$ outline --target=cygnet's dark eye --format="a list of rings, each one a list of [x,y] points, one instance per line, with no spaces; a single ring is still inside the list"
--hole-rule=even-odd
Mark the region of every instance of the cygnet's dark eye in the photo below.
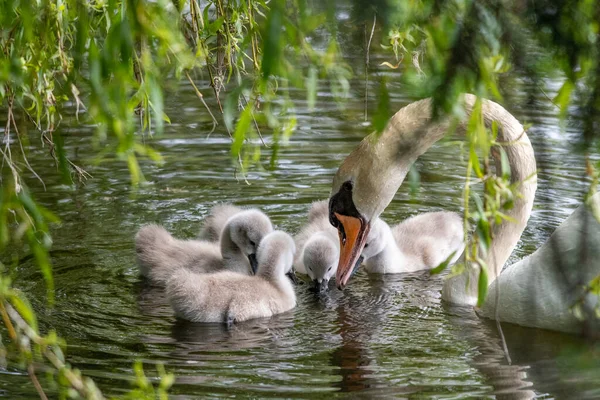
[[[252,247],[255,247],[256,245],[254,241],[251,241],[249,242]]]
[[[367,248],[369,245],[367,242],[364,246],[364,248]]]
[[[332,266],[330,266],[327,271],[328,272],[330,272],[332,268]]]

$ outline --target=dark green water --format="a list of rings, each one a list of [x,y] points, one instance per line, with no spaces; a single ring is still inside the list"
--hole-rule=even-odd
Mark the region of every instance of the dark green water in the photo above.
[[[165,225],[176,237],[193,238],[210,207],[224,201],[263,209],[280,229],[297,233],[311,202],[328,196],[332,175],[341,161],[371,129],[363,123],[364,81],[352,81],[352,96],[341,110],[326,92],[320,93],[316,111],[310,114],[300,91],[297,96],[298,129],[280,153],[274,170],[270,170],[268,157],[248,174],[249,185],[235,179],[229,153],[230,140],[221,125],[209,138],[210,122],[195,95],[186,85],[167,97],[167,112],[172,120],[164,135],[150,140],[167,160],[162,168],[146,161],[142,168],[150,184],[132,195],[126,164],[113,158],[93,166],[96,150],[90,145],[93,127],[81,127],[68,117],[59,128],[69,139],[68,155],[86,166],[93,177],[85,187],[73,188],[62,185],[44,149],[32,152],[33,167],[44,174],[47,190],[32,182],[32,189],[40,202],[60,215],[63,224],[53,229],[52,257],[57,293],[56,309],[43,313],[45,286],[33,261],[27,256],[20,265],[16,285],[26,291],[40,312],[44,326],[55,328],[68,343],[68,360],[97,382],[106,394],[117,394],[128,388],[134,359],[141,359],[151,374],[155,363],[162,363],[177,376],[172,397],[311,398],[353,397],[468,398],[478,397],[525,398],[535,395],[545,398],[600,398],[600,346],[571,336],[505,325],[504,330],[513,365],[507,364],[495,325],[478,318],[470,309],[448,308],[440,302],[441,277],[430,277],[425,273],[371,278],[361,271],[343,293],[334,289],[326,296],[317,299],[303,285],[297,288],[298,308],[269,320],[257,320],[227,328],[220,326],[176,322],[160,290],[146,288],[138,277],[132,241],[137,228],[152,221]],[[542,94],[530,104],[517,92],[506,105],[522,122],[534,124],[528,133],[535,147],[539,171],[539,186],[533,215],[512,260],[533,252],[578,204],[584,191],[584,158],[573,151],[577,128],[560,129],[556,112]],[[461,211],[460,200],[465,167],[459,147],[439,144],[416,163],[422,181],[414,197],[403,186],[383,217],[393,224],[416,213],[443,209]],[[26,375],[12,369],[0,372],[0,397],[15,399],[38,397]],[[397,109],[413,100],[404,96],[396,75],[375,67],[371,77],[372,92],[378,85],[377,76],[389,73],[392,108]],[[363,58],[349,59],[360,67]],[[199,81],[197,85],[208,89],[207,82]],[[374,57],[372,66],[383,61]]]

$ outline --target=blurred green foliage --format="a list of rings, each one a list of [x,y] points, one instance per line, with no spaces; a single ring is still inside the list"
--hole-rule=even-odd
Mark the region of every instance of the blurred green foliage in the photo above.
[[[517,72],[520,77],[537,83],[540,91],[545,87],[544,79],[551,77],[563,77],[563,84],[554,101],[566,118],[569,105],[579,108],[577,113],[585,122],[583,137],[588,140],[597,135],[600,104],[600,42],[599,38],[600,4],[593,0],[567,1],[521,1],[511,2],[496,0],[476,1],[458,0],[396,2],[384,1],[371,11],[384,19],[384,27],[388,32],[385,46],[393,52],[396,61],[405,67],[403,78],[419,97],[433,97],[438,108],[449,114],[457,104],[456,99],[461,93],[468,92],[500,101],[508,94],[498,85],[508,71]],[[512,92],[518,86],[510,85]]]
[[[383,46],[391,52],[393,59],[384,65],[403,70],[402,79],[407,89],[419,97],[431,97],[434,102],[434,116],[450,115],[458,120],[465,120],[460,95],[468,92],[503,103],[515,94],[503,90],[500,82],[510,76],[519,76],[522,82],[533,82],[535,90],[544,92],[547,78],[558,78],[563,82],[554,99],[550,99],[559,110],[563,120],[575,115],[583,123],[580,143],[585,151],[597,153],[600,124],[600,2],[592,0],[570,1],[516,1],[423,0],[402,2],[380,1],[368,7],[366,2],[359,2],[362,6],[365,25],[373,12],[382,19],[384,28],[388,33]],[[510,173],[502,145],[496,142],[497,127],[485,128],[479,102],[469,118],[466,130],[466,148],[468,152],[467,179],[464,192],[465,222],[465,236],[472,224],[476,229],[466,249],[464,262],[453,267],[453,274],[463,273],[466,268],[479,269],[479,305],[485,300],[488,284],[487,267],[482,259],[492,244],[494,225],[511,222],[505,211],[511,210],[514,197],[519,196],[518,185],[510,182]],[[590,193],[596,193],[597,167],[589,164]],[[489,167],[491,153],[500,159],[502,170],[493,172]],[[470,188],[474,182],[483,182],[483,199]],[[510,90],[514,92],[523,86],[511,81]],[[589,287],[588,293],[597,289],[596,279]]]
[[[305,36],[324,25],[325,16],[314,13],[303,0],[243,1],[89,0],[7,0],[0,3],[0,107],[6,114],[2,151],[2,186],[0,206],[0,251],[25,248],[33,254],[47,283],[49,305],[53,304],[54,286],[48,250],[51,244],[48,225],[59,220],[49,211],[39,206],[29,194],[22,175],[25,170],[44,181],[29,165],[27,158],[31,145],[26,134],[18,130],[24,125],[32,124],[40,134],[48,155],[53,159],[67,184],[90,177],[85,170],[69,160],[59,126],[64,114],[74,105],[77,119],[96,127],[94,141],[103,145],[98,157],[113,153],[128,166],[133,187],[144,180],[138,159],[143,156],[162,163],[162,157],[143,140],[145,135],[160,134],[169,118],[164,111],[164,93],[185,80],[192,85],[215,124],[223,122],[232,139],[232,157],[243,170],[260,156],[260,147],[252,144],[263,127],[272,132],[272,151],[276,153],[279,141],[288,138],[296,125],[288,88],[307,84],[312,88],[308,99],[314,103],[319,77],[328,77],[337,96],[344,97],[350,72],[341,59],[334,35],[325,49],[317,50],[310,45]],[[31,306],[11,287],[7,265],[3,269],[0,302],[7,311],[3,316],[4,326],[10,326],[20,365],[31,369],[34,362],[44,362],[58,373],[75,374],[73,379],[55,379],[59,386],[82,397],[97,398],[101,394],[65,362],[58,342],[39,335]],[[204,94],[195,86],[193,75],[208,73],[219,110],[210,110],[204,100]],[[140,367],[136,367],[137,387],[131,398],[154,397],[153,386],[143,379]],[[17,344],[27,340],[26,348]],[[163,392],[170,384],[160,385]],[[29,372],[34,382],[36,372]],[[274,107],[275,100],[283,104]]]

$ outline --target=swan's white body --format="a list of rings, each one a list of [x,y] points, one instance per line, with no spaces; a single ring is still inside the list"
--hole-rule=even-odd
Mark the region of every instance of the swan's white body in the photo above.
[[[227,221],[221,235],[221,239],[219,243],[196,240],[180,240],[172,237],[163,227],[156,225],[147,225],[141,228],[135,238],[136,253],[141,274],[146,277],[154,284],[163,285],[178,270],[185,269],[198,273],[208,273],[223,270],[244,274],[251,274],[251,269],[249,257],[255,254],[258,245],[263,237],[272,231],[272,225],[268,217],[258,210],[247,210],[238,213]]]
[[[264,238],[258,249],[258,268],[256,276],[246,276],[226,271],[210,274],[196,274],[187,269],[180,269],[168,280],[166,288],[168,299],[177,316],[195,322],[209,322],[226,323],[239,322],[256,318],[267,317],[287,311],[295,307],[296,299],[293,286],[286,274],[291,270],[295,249],[293,239],[284,232],[274,231]]]
[[[452,264],[460,257],[464,249],[464,238],[463,221],[458,214],[450,212],[432,212],[414,216],[391,228],[388,224],[379,218],[373,223],[366,243],[362,253],[366,270],[370,273],[391,274],[415,271],[434,268],[447,260]]]
[[[481,311],[484,316],[522,325],[569,332],[582,332],[582,323],[570,314],[573,303],[593,277],[600,275],[600,259],[597,255],[600,244],[598,223],[583,206],[571,215],[557,230],[551,243],[546,244],[528,258],[508,268],[501,274],[502,268],[516,245],[529,219],[537,186],[535,160],[532,146],[521,124],[504,108],[490,100],[481,100],[482,118],[488,129],[494,122],[499,127],[497,142],[502,143],[510,166],[511,182],[517,184],[520,195],[514,202],[514,207],[506,213],[514,220],[494,226],[492,246],[484,257],[490,292]],[[390,202],[403,181],[412,163],[447,132],[453,123],[449,118],[432,121],[431,99],[426,99],[408,105],[396,113],[380,137],[373,135],[364,139],[356,150],[347,157],[335,176],[332,187],[332,202],[330,209],[338,217],[337,224],[357,231],[347,249],[341,248],[337,280],[341,288],[349,280],[351,264],[363,244],[364,233]],[[469,267],[468,272],[444,281],[442,299],[454,304],[473,306],[477,303],[479,270]],[[463,99],[466,116],[457,128],[462,131],[476,103],[476,96],[465,94]],[[585,303],[586,315],[591,315],[590,308],[598,298],[588,294]],[[577,254],[588,254],[583,263],[578,260]],[[496,157],[496,169],[501,170],[500,162]],[[584,225],[588,235],[580,235]],[[564,284],[565,276],[569,276],[568,285]],[[596,194],[593,201],[599,201],[600,195]]]
[[[510,322],[520,325],[574,333],[587,333],[600,332],[600,320],[594,314],[594,308],[598,306],[599,296],[586,291],[586,286],[596,277],[600,275],[600,224],[587,206],[581,205],[561,224],[547,241],[533,254],[506,268],[490,286],[487,298],[479,313],[487,318]],[[592,201],[600,210],[600,192],[592,197]],[[576,316],[572,306],[579,303],[582,320]],[[496,315],[496,296],[498,296],[498,306]]]

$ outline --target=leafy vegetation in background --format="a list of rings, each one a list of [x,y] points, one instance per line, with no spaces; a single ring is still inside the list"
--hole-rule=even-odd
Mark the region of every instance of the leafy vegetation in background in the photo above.
[[[155,0],[8,0],[0,3],[0,108],[6,120],[3,132],[0,213],[0,252],[24,248],[34,256],[47,283],[49,304],[53,298],[53,281],[48,252],[51,242],[47,225],[58,220],[50,211],[38,206],[27,190],[26,175],[43,181],[43,171],[32,171],[27,159],[31,147],[42,145],[68,184],[89,178],[85,168],[70,161],[60,129],[61,118],[73,106],[81,123],[95,124],[95,142],[104,144],[98,156],[114,153],[129,167],[133,186],[143,181],[139,156],[162,162],[162,157],[142,140],[144,135],[160,134],[169,120],[164,111],[164,94],[180,84],[191,84],[214,124],[223,126],[232,139],[232,158],[242,170],[261,158],[261,140],[270,140],[271,161],[275,159],[279,146],[295,129],[294,105],[288,93],[291,87],[305,87],[309,108],[314,108],[319,78],[328,78],[333,95],[342,100],[347,94],[352,73],[341,58],[335,19],[336,3],[315,4],[302,0],[241,1]],[[583,121],[582,148],[593,152],[600,117],[600,6],[597,1],[505,1],[429,0],[399,2],[354,0],[351,4],[355,21],[364,21],[365,38],[387,33],[382,44],[389,53],[388,66],[400,70],[405,89],[419,97],[433,97],[436,115],[449,114],[461,119],[463,112],[457,97],[466,91],[504,103],[511,100],[513,94],[504,92],[502,82],[514,72],[543,92],[547,76],[562,77],[564,83],[553,101],[565,119],[575,114]],[[4,345],[0,361],[24,367],[43,397],[33,366],[41,362],[62,394],[93,398],[101,396],[97,388],[66,363],[62,350],[65,344],[53,333],[40,334],[32,307],[17,289],[12,288],[7,266],[0,279],[0,312],[10,345]],[[496,146],[494,129],[485,131],[478,107],[469,120],[466,147],[469,155],[465,191],[466,216],[477,225],[474,244],[467,252],[468,267],[477,267],[478,253],[491,245],[493,224],[501,223],[516,194],[505,169],[495,175],[488,170],[490,149]],[[165,373],[159,388],[154,388],[144,377],[141,366],[135,366],[138,390],[130,396],[163,396],[173,379]],[[386,82],[381,83],[379,106],[373,116],[373,127],[382,130],[390,113]],[[327,42],[319,48],[312,46],[311,35],[318,31],[326,31]],[[484,183],[483,200],[470,192],[471,179]],[[209,76],[210,92],[195,86],[196,76]],[[590,163],[587,170],[595,186],[598,167]],[[25,128],[33,126],[41,140],[31,140]],[[210,94],[218,106],[211,110],[203,99]],[[485,296],[486,277],[481,275],[480,300]],[[590,283],[590,292],[597,292],[597,281]],[[369,48],[365,48],[367,69]]]
[[[584,151],[597,153],[600,124],[600,2],[591,0],[573,1],[525,1],[521,2],[452,0],[440,1],[426,1],[396,3],[382,1],[372,8],[361,2],[362,10],[369,10],[382,20],[388,34],[384,46],[392,54],[392,61],[384,63],[390,68],[403,68],[402,80],[417,97],[432,97],[434,102],[434,116],[450,115],[459,120],[465,119],[459,96],[468,92],[503,103],[512,98],[514,94],[502,90],[502,81],[510,71],[539,92],[545,93],[546,79],[550,77],[562,79],[562,85],[554,99],[548,98],[556,107],[564,121],[573,115],[583,122],[580,144]],[[510,182],[510,175],[501,144],[496,142],[496,127],[486,131],[481,115],[481,108],[476,106],[469,120],[466,133],[468,154],[467,179],[464,192],[465,233],[472,222],[475,227],[473,238],[465,252],[465,264],[455,265],[453,273],[462,273],[465,268],[479,268],[479,303],[484,302],[488,282],[481,256],[491,247],[493,226],[502,223],[511,223],[504,213],[512,207],[512,200],[519,195],[517,185]],[[587,164],[588,176],[591,185],[586,200],[596,191],[599,165]],[[503,169],[494,173],[489,170],[491,149],[501,158]],[[483,198],[471,190],[472,178],[483,184]],[[597,293],[596,280],[589,285],[588,293]],[[511,91],[520,85],[510,84]],[[364,23],[369,24],[367,12]]]

